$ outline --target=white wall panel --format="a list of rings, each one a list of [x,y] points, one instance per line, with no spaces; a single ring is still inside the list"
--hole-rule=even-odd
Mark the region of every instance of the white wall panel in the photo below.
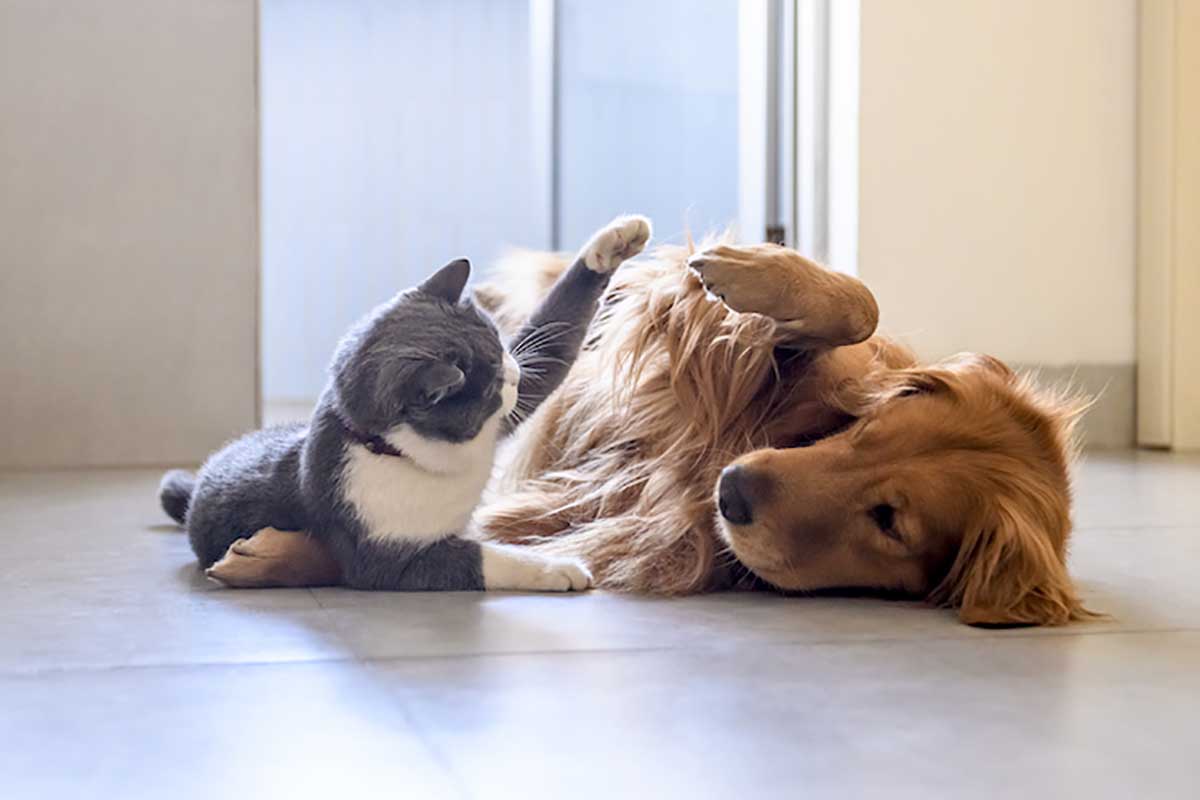
[[[195,462],[228,437],[254,425],[257,411],[257,146],[255,68],[256,36],[254,0],[91,2],[87,0],[5,0],[0,3],[0,341],[0,467]]]

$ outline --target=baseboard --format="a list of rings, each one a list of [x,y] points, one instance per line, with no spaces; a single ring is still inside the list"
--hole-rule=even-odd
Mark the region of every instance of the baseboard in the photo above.
[[[1080,427],[1081,440],[1086,448],[1103,449],[1134,447],[1136,439],[1136,364],[1081,364],[1054,366],[1018,364],[1017,369],[1034,373],[1039,383],[1048,386],[1067,385],[1096,399],[1083,419]]]

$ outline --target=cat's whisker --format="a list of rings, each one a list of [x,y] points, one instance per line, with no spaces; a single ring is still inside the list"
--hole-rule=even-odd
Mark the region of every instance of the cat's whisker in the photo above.
[[[518,359],[519,366],[546,364],[552,364],[565,366],[569,363],[561,358],[543,354],[538,354],[534,355],[523,355],[523,360]]]
[[[533,357],[522,362],[518,362],[522,375],[542,376],[546,373],[547,369],[556,369],[560,367],[569,368],[569,363],[562,360],[550,357]]]
[[[561,321],[543,323],[536,329],[520,338],[510,351],[514,358],[519,358],[521,354],[545,347],[568,332],[574,326],[570,323]]]

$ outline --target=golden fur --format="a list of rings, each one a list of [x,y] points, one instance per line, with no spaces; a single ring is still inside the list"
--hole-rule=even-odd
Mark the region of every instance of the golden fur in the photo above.
[[[898,460],[920,464],[909,479],[919,485],[953,464],[955,484],[945,494],[971,499],[966,507],[942,513],[933,497],[925,517],[964,517],[927,521],[947,553],[958,553],[947,569],[907,581],[872,575],[854,562],[846,575],[763,576],[786,589],[813,589],[847,586],[905,591],[960,609],[964,622],[983,624],[1057,624],[1085,616],[1065,570],[1065,546],[1070,527],[1069,465],[1079,402],[1046,392],[988,357],[966,357],[921,369],[908,351],[879,337],[843,346],[872,333],[878,313],[861,283],[820,269],[785,248],[730,248],[717,245],[703,251],[721,253],[734,270],[766,263],[777,275],[758,273],[735,307],[770,305],[776,317],[736,311],[706,294],[705,281],[685,266],[692,248],[664,247],[619,274],[608,302],[595,323],[590,345],[561,389],[530,427],[497,495],[476,517],[490,536],[585,558],[603,587],[624,591],[678,594],[732,587],[737,581],[714,510],[713,488],[723,469],[740,456],[773,452],[811,456],[823,448],[793,448],[841,428],[887,416],[902,398],[918,393],[951,401],[920,425],[909,423],[889,435]],[[814,500],[798,487],[814,484],[814,473],[783,461],[773,479],[789,487],[792,499]],[[795,538],[796,514],[780,508],[774,537]],[[805,292],[807,305],[792,320],[778,301],[789,293]],[[522,269],[519,257],[502,273],[502,285],[518,283]],[[857,498],[841,493],[826,504],[854,508]],[[813,296],[833,293],[839,301],[815,310]],[[812,324],[822,311],[829,316],[824,325]]]
[[[785,399],[771,376],[776,367],[769,344],[775,325],[765,317],[735,314],[707,298],[698,278],[681,266],[688,252],[681,248],[659,248],[652,259],[635,263],[618,272],[606,304],[594,324],[587,351],[581,355],[562,389],[549,401],[520,444],[520,455],[509,465],[498,497],[477,516],[487,534],[506,540],[533,543],[547,550],[584,556],[601,586],[618,590],[677,594],[704,590],[719,582],[716,568],[719,546],[713,534],[711,487],[722,467],[735,456],[768,442],[764,423]]]
[[[869,291],[856,279],[826,270],[788,249],[773,246],[737,247],[712,240],[703,247],[663,247],[617,272],[582,354],[563,385],[525,425],[478,520],[484,536],[585,558],[601,587],[622,591],[679,594],[737,587],[752,575],[784,589],[861,588],[903,592],[956,608],[969,624],[1059,624],[1087,617],[1066,570],[1073,426],[1082,406],[1071,398],[1044,392],[990,357],[968,356],[920,368],[909,351],[873,334],[879,312]],[[519,252],[502,264],[495,283],[477,288],[477,299],[509,330],[518,326],[565,265],[564,257]],[[752,520],[737,524],[715,511],[731,470]],[[895,521],[887,531],[875,520],[886,505]],[[311,550],[312,542],[297,536],[297,546]]]

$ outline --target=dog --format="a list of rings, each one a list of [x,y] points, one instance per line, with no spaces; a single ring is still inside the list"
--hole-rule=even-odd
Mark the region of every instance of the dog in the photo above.
[[[604,299],[578,361],[562,386],[525,425],[475,520],[480,536],[585,559],[602,589],[672,595],[759,586],[789,591],[852,589],[921,598],[956,610],[964,623],[981,626],[1058,625],[1090,617],[1067,571],[1074,428],[1087,403],[1069,393],[1045,391],[992,357],[966,354],[923,367],[905,347],[876,334],[879,307],[865,284],[777,245],[738,246],[712,239],[701,246],[663,246],[619,272]],[[235,545],[213,574],[231,586],[308,585],[336,581],[318,544],[299,533],[267,529]],[[497,280],[476,288],[476,299],[506,329],[515,331],[568,263],[564,256],[517,252],[500,265]]]

